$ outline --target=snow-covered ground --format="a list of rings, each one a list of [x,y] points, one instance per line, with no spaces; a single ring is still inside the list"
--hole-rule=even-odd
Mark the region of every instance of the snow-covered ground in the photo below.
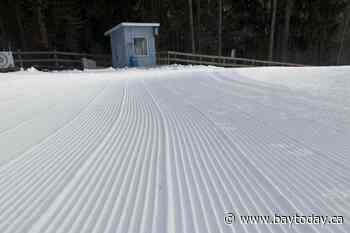
[[[168,233],[273,232],[277,233],[302,232],[349,233],[350,227],[350,67],[270,68],[228,69],[196,66],[192,67],[173,66],[147,70],[135,69],[44,73],[33,70],[0,75],[0,233],[115,233]],[[344,224],[245,224],[241,222],[241,216],[276,216],[339,216],[344,218]],[[228,217],[230,212],[236,215],[235,222],[227,224]]]

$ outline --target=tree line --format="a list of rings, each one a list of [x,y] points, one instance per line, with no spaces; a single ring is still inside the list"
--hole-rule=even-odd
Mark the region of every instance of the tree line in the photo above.
[[[345,64],[350,62],[350,42],[349,31],[350,11],[348,0],[193,0],[46,0],[0,0],[0,49],[29,50],[55,50],[95,53],[109,53],[109,39],[103,35],[105,31],[121,22],[129,21],[140,22],[161,22],[159,44],[160,50],[170,50],[217,55],[242,57],[318,65]]]

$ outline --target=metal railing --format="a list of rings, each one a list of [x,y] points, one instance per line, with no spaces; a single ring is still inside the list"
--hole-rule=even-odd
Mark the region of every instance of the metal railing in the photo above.
[[[12,53],[14,57],[14,61],[16,66],[25,68],[33,66],[43,69],[64,69],[75,68],[79,69],[83,68],[83,58],[92,59],[97,62],[97,66],[104,67],[111,66],[111,56],[104,54],[98,54],[76,53],[72,52],[52,51],[14,51]]]
[[[267,66],[286,66],[299,67],[304,65],[292,63],[288,63],[269,61],[242,58],[238,58],[219,56],[208,55],[187,53],[178,52],[170,51],[162,52],[157,54],[157,62],[162,65],[167,64],[190,64],[205,65],[209,65],[227,67],[244,67]]]

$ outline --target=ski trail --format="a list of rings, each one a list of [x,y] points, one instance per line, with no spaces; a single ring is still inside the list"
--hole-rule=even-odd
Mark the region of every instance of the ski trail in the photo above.
[[[349,233],[350,203],[350,162],[348,158],[350,129],[348,93],[344,88],[350,85],[350,80],[343,77],[324,76],[295,81],[298,87],[290,80],[284,84],[280,79],[264,81],[259,79],[267,69],[257,69],[253,78],[242,77],[238,69],[222,69],[211,67],[184,67],[178,66],[144,70],[140,69],[58,73],[45,73],[29,74],[22,72],[0,80],[0,233],[164,233],[204,233],[208,232],[233,233]],[[242,224],[238,216],[293,215],[297,213],[303,215],[344,216],[344,224]],[[227,226],[224,217],[229,211],[236,215],[235,223]],[[319,83],[320,91],[309,90],[311,83]],[[327,68],[331,74],[334,68]]]

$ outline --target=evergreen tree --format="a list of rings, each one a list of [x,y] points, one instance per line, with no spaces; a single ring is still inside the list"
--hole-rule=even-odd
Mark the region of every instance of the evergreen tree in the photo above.
[[[51,50],[55,49],[69,51],[99,53],[109,53],[109,39],[102,34],[107,30],[119,23],[127,21],[146,22],[161,22],[159,41],[160,50],[193,51],[200,53],[229,55],[231,50],[235,48],[237,56],[250,58],[265,59],[273,54],[273,60],[310,64],[323,64],[350,63],[350,52],[347,48],[350,44],[350,39],[347,35],[349,23],[348,0],[342,0],[226,0],[132,0],[128,1],[112,0],[1,0],[0,4],[0,47],[25,50]]]

